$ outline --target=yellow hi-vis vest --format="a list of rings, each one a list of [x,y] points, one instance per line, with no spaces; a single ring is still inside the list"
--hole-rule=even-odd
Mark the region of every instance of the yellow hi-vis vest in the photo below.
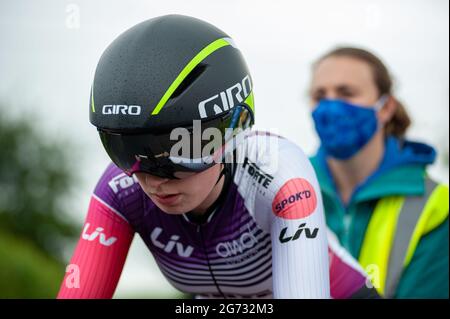
[[[359,261],[368,274],[371,283],[381,295],[387,298],[393,298],[403,271],[409,264],[421,237],[425,235],[440,225],[447,218],[449,211],[449,188],[445,184],[438,185],[427,178],[425,182],[425,194],[421,196],[391,196],[380,199],[377,204],[368,225],[360,252]]]

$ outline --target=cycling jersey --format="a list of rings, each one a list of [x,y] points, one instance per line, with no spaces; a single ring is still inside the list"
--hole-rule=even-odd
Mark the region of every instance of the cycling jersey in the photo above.
[[[160,210],[142,190],[135,177],[129,177],[113,164],[109,165],[99,181],[92,195],[88,213],[82,234],[71,261],[79,270],[79,289],[67,283],[70,273],[65,275],[58,298],[111,298],[120,276],[134,233],[138,233],[154,257],[160,269],[169,282],[180,291],[193,294],[198,298],[342,298],[372,296],[373,290],[366,287],[366,276],[360,267],[339,245],[336,239],[326,228],[320,190],[314,171],[308,159],[299,147],[284,138],[263,132],[251,132],[244,140],[236,154],[238,161],[232,168],[216,206],[201,222],[195,219],[192,214],[171,215]]]

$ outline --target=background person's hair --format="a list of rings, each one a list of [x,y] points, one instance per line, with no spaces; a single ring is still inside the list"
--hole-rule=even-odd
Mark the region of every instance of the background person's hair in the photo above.
[[[348,57],[360,60],[367,63],[371,67],[375,83],[379,92],[379,96],[386,94],[391,95],[397,105],[396,110],[389,122],[385,125],[384,130],[386,136],[392,135],[399,138],[403,138],[407,130],[411,123],[411,120],[403,104],[398,101],[393,94],[393,83],[392,78],[387,68],[379,58],[370,52],[363,49],[351,47],[339,47],[325,54],[317,61],[313,65],[314,69],[322,61],[330,57]]]

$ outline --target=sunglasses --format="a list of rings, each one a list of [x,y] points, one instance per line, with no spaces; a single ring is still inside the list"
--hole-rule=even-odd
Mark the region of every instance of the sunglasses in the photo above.
[[[113,162],[129,176],[137,172],[142,172],[163,178],[176,179],[192,175],[187,173],[199,173],[223,161],[225,156],[224,146],[241,131],[251,127],[254,122],[253,114],[248,104],[239,104],[224,116],[200,123],[202,128],[197,129],[194,122],[192,126],[181,128],[181,140],[175,138],[174,130],[167,132],[120,133],[105,129],[98,129],[103,146]],[[211,135],[205,140],[205,133],[214,128],[219,135]]]

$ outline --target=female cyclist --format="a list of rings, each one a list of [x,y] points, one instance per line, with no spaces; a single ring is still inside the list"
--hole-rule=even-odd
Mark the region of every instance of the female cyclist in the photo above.
[[[90,120],[97,128],[102,142],[112,161],[101,177],[93,193],[82,234],[59,292],[58,298],[111,298],[120,276],[133,235],[137,232],[150,250],[163,274],[179,290],[203,298],[327,298],[372,297],[375,290],[366,287],[366,277],[357,264],[340,247],[332,236],[327,237],[320,191],[312,166],[302,151],[288,140],[268,133],[251,131],[254,111],[252,81],[243,57],[227,34],[205,22],[187,16],[169,15],[142,22],[119,36],[106,50],[99,61],[91,91]]]

